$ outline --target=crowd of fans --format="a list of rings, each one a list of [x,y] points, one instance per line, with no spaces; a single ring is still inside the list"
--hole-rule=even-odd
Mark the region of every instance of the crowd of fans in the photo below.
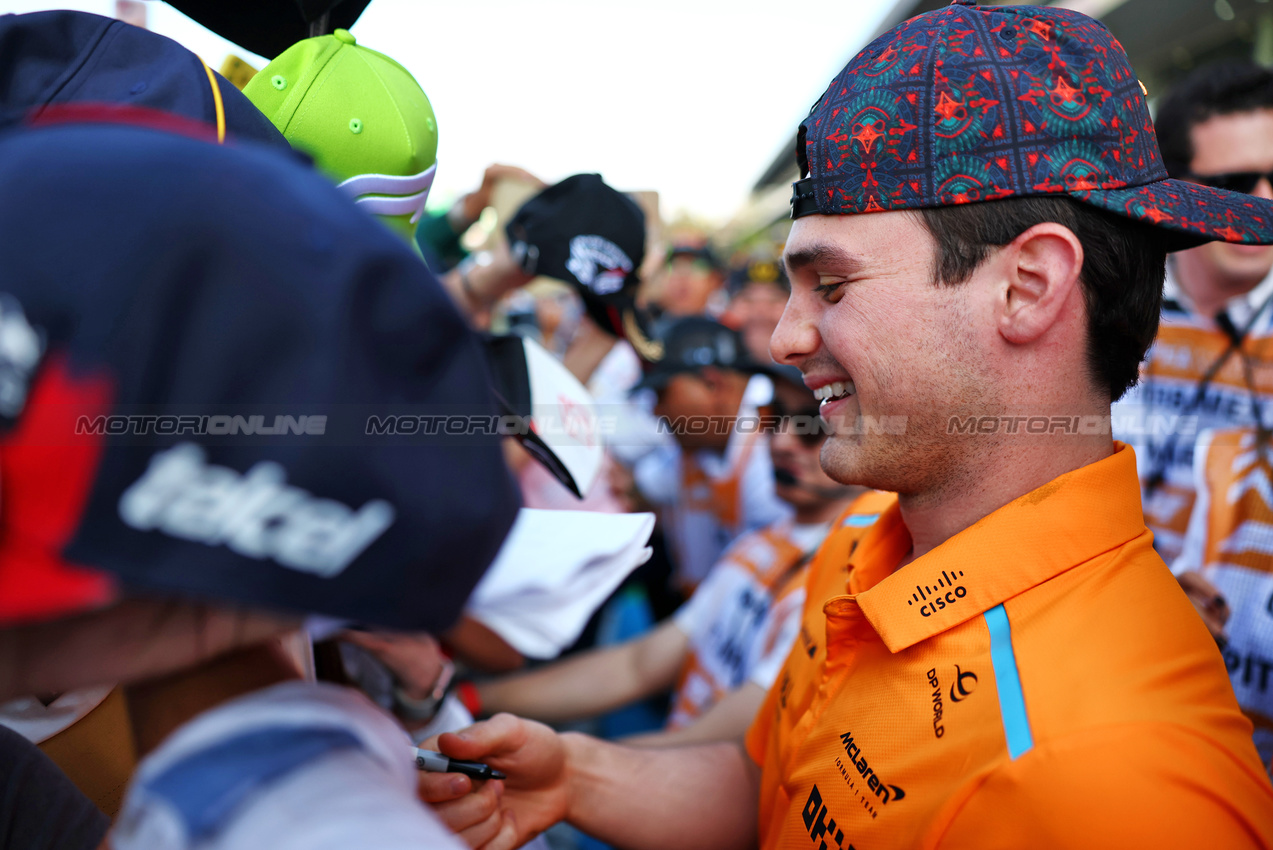
[[[852,60],[801,127],[791,235],[728,246],[708,231],[660,231],[657,207],[588,173],[550,183],[519,167],[493,163],[454,204],[430,204],[439,128],[425,92],[400,64],[341,30],[295,43],[238,90],[173,41],[117,21],[71,11],[0,17],[0,49],[13,84],[0,90],[0,259],[0,707],[0,846],[17,848],[506,847],[904,847],[1273,846],[1273,246],[1273,72],[1249,62],[1203,66],[1158,99],[1156,123],[1114,39],[1082,14],[1042,7],[982,7],[960,1],[895,28]],[[608,514],[654,513],[658,523],[559,652],[546,657],[484,615],[473,588],[493,561],[534,580],[556,551],[508,552],[519,526],[541,511],[568,511],[581,540]],[[487,428],[404,437],[365,424],[421,413],[479,422],[532,421],[512,436]],[[580,445],[555,441],[542,424],[588,422]],[[1002,107],[1007,79],[1042,80]],[[902,68],[939,41],[942,59]]]

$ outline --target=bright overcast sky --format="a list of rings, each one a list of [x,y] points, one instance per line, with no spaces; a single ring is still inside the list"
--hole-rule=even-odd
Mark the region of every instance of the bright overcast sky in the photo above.
[[[807,0],[795,7],[769,0],[374,0],[351,30],[361,44],[392,56],[412,72],[431,100],[440,125],[439,172],[432,197],[442,202],[475,186],[485,165],[497,161],[521,165],[550,182],[580,171],[598,171],[617,189],[659,191],[664,219],[683,211],[723,223],[741,206],[755,180],[791,137],[804,114],[832,77],[865,42],[894,0]],[[264,60],[224,41],[161,2],[148,0],[150,29],[182,42],[216,68],[230,51],[261,67]],[[24,12],[50,8],[73,8],[112,16],[114,0],[0,0],[0,11]]]

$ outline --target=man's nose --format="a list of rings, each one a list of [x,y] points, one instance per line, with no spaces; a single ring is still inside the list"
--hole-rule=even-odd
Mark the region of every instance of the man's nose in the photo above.
[[[778,324],[774,331],[770,341],[770,353],[775,362],[787,365],[797,366],[815,352],[821,343],[816,324],[816,314],[807,303],[808,294],[793,291],[788,300]]]

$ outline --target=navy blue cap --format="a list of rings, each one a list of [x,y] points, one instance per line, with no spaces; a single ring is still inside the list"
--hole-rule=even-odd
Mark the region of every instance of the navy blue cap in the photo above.
[[[54,11],[0,16],[0,111],[9,122],[50,105],[90,102],[142,107],[174,114],[215,127],[220,113],[227,139],[250,140],[288,151],[288,143],[275,127],[237,88],[209,68],[191,51],[167,37],[109,18],[77,11]]]
[[[721,272],[725,271],[725,265],[707,243],[678,243],[672,245],[667,252],[667,259],[669,263],[678,258],[683,257],[701,261],[707,265],[712,271]]]
[[[359,210],[325,178],[284,155],[253,145],[219,145],[145,127],[62,123],[0,134],[0,264],[7,271],[0,285],[0,474],[6,486],[0,512],[0,622],[48,618],[107,603],[124,591],[147,591],[332,616],[390,627],[439,631],[450,625],[511,525],[520,501],[494,432],[451,442],[372,439],[366,414],[390,408],[497,416],[481,346],[434,277],[403,242]]]

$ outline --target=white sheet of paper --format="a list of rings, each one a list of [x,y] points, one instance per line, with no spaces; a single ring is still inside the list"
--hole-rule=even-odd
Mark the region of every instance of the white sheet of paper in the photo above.
[[[470,597],[465,612],[491,629],[526,657],[553,658],[577,639],[591,616],[630,572],[650,558],[651,549],[646,545],[654,525],[654,514],[611,514],[575,511],[522,509],[498,555]]]

